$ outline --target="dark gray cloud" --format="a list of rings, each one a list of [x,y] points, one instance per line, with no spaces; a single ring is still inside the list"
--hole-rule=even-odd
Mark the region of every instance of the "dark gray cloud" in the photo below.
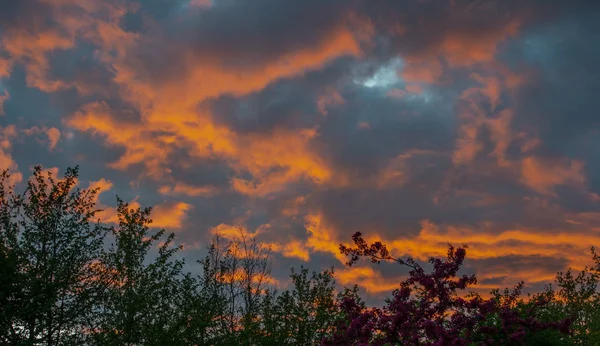
[[[240,98],[236,98],[229,95],[222,96],[215,100],[211,100],[202,105],[210,107],[216,122],[227,126],[240,134],[255,133],[267,133],[279,129],[292,129],[313,128],[321,116],[316,110],[316,100],[319,90],[308,89],[305,84],[294,81],[283,81],[271,85],[259,92]]]
[[[109,179],[115,187],[100,200],[109,205],[117,191],[126,201],[137,197],[144,206],[183,200],[194,207],[177,235],[187,244],[207,242],[210,229],[220,224],[243,224],[252,230],[269,222],[276,231],[264,233],[264,240],[285,244],[289,239],[304,240],[311,236],[305,227],[305,215],[319,215],[344,240],[355,231],[376,232],[388,238],[409,239],[422,233],[422,220],[430,220],[445,233],[451,226],[495,234],[511,231],[583,234],[599,220],[581,214],[600,212],[592,193],[600,194],[599,104],[595,95],[600,89],[600,50],[594,39],[600,27],[598,2],[451,1],[239,1],[217,0],[212,8],[191,10],[183,1],[150,0],[125,16],[119,26],[140,36],[132,46],[107,56],[123,54],[124,59],[112,65],[101,59],[98,44],[77,36],[74,49],[46,51],[49,68],[44,78],[77,86],[45,93],[27,84],[23,61],[15,61],[10,76],[0,82],[9,92],[0,126],[15,125],[21,130],[35,126],[58,127],[63,135],[56,150],[49,153],[41,134],[12,141],[10,152],[23,172],[36,163],[62,168],[80,162],[85,180]],[[227,68],[243,72],[265,67],[281,58],[326,43],[342,24],[359,31],[356,18],[368,18],[375,31],[369,45],[363,43],[364,57],[340,57],[316,69],[269,81],[265,87],[245,95],[223,93],[198,104],[198,118],[208,109],[211,121],[239,137],[267,138],[277,130],[296,131],[315,128],[316,135],[301,149],[319,158],[334,176],[326,182],[316,182],[301,174],[278,191],[256,196],[237,193],[230,186],[232,177],[253,178],[244,168],[234,167],[235,159],[222,154],[198,158],[191,145],[163,129],[144,130],[146,109],[135,102],[135,88],[127,90],[127,82],[146,83],[149,89],[185,80],[194,64],[214,59]],[[79,108],[93,101],[104,102],[115,124],[138,126],[150,145],[166,134],[178,139],[162,148],[170,152],[162,165],[170,170],[159,179],[145,175],[149,158],[120,171],[109,167],[125,153],[125,147],[107,143],[101,133],[73,131],[65,124]],[[470,270],[497,273],[482,282],[495,285],[512,280],[505,272],[555,272],[571,264],[568,252],[565,258],[526,254],[519,256],[504,254],[471,262]],[[61,29],[51,9],[29,0],[0,2],[0,31]],[[473,73],[507,79],[507,71],[526,77],[523,85],[498,85],[499,101],[495,109],[484,93],[471,99],[462,95],[468,88],[486,88],[473,80]],[[397,59],[409,72],[421,63],[430,80],[405,80],[401,72],[390,84],[367,87],[364,82]],[[453,161],[463,125],[470,125],[477,134],[468,142],[479,150],[468,163],[458,164]],[[177,184],[218,188],[213,195],[159,194],[160,186]],[[309,269],[340,265],[334,254],[310,250]],[[541,181],[538,189],[524,178],[522,161],[532,157],[545,164],[530,179]],[[502,110],[513,112],[505,136],[500,139],[488,121],[497,120]],[[302,262],[276,254],[275,277],[286,278],[289,268]],[[319,99],[333,90],[344,100],[327,106],[327,114],[320,114]],[[568,181],[570,159],[581,161],[583,181]],[[403,184],[384,183],[385,173],[393,169],[403,174]],[[500,165],[496,150],[499,142],[506,139],[505,165]],[[464,113],[472,100],[477,104],[480,118],[468,118]],[[405,272],[383,266],[378,268],[388,278]],[[525,243],[511,238],[499,244],[517,248]],[[580,244],[575,239],[563,248],[575,252]],[[531,150],[522,149],[533,138],[539,141]],[[405,91],[393,97],[386,95],[392,88]],[[210,86],[215,80],[196,80],[198,84]],[[285,170],[278,160],[270,170]],[[115,78],[125,75],[132,79],[116,83]],[[189,254],[198,259],[203,253],[200,249]],[[271,144],[287,147],[284,141]]]
[[[25,27],[29,25],[44,25],[46,19],[44,16],[49,10],[52,7],[38,0],[24,0],[22,1],[3,1],[0,5],[0,30],[4,31],[5,30],[16,27]]]
[[[339,27],[347,12],[345,2],[336,0],[324,2],[315,0],[282,2],[270,0],[260,0],[251,3],[242,1],[219,1],[210,9],[197,12],[190,16],[173,14],[156,40],[151,40],[148,45],[142,46],[134,58],[139,64],[140,73],[151,75],[153,80],[173,80],[185,75],[185,65],[181,58],[190,58],[182,53],[205,57],[217,57],[225,67],[241,71],[264,66],[287,54],[322,43],[328,39],[333,30]]]
[[[362,178],[367,178],[377,173],[392,159],[410,149],[430,150],[444,153],[452,145],[454,128],[450,115],[432,105],[423,105],[420,101],[410,102],[400,101],[386,97],[380,90],[378,95],[373,95],[371,90],[355,90],[342,94],[345,103],[330,111],[319,130],[321,135],[315,146],[321,149],[324,155],[338,168],[352,172]],[[361,128],[360,123],[367,123],[369,128]]]
[[[512,271],[545,271],[551,273],[555,273],[564,269],[568,265],[568,261],[564,258],[558,258],[547,256],[535,256],[525,255],[521,256],[517,255],[510,255],[499,257],[482,259],[478,260],[471,260],[469,266],[479,269],[485,268],[492,273],[505,270]]]

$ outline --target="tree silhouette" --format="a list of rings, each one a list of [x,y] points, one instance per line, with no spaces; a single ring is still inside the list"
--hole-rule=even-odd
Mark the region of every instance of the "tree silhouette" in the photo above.
[[[96,308],[93,322],[94,328],[90,340],[99,345],[163,345],[176,343],[177,332],[173,330],[178,312],[174,310],[176,298],[180,295],[183,261],[172,258],[180,248],[172,246],[174,233],[164,237],[165,230],[151,232],[149,226],[152,221],[150,217],[151,209],[129,209],[129,205],[118,198],[117,214],[119,221],[118,226],[110,228],[114,241],[109,250],[103,254],[99,262],[99,280],[106,288],[102,301]],[[158,245],[158,252],[152,257],[151,250]]]
[[[526,300],[521,297],[522,281],[512,289],[494,289],[487,300],[474,293],[459,294],[478,282],[475,276],[458,275],[467,255],[466,246],[456,248],[449,245],[446,259],[430,258],[433,269],[428,272],[413,258],[394,258],[382,242],[368,244],[359,232],[353,235],[354,247],[340,246],[340,251],[347,256],[349,267],[364,257],[374,262],[391,261],[410,268],[409,277],[401,282],[383,307],[367,308],[357,286],[343,288],[336,286],[334,269],[309,273],[307,268],[291,269],[291,285],[280,292],[271,282],[270,266],[272,259],[270,248],[242,228],[230,240],[215,235],[200,263],[202,270],[194,274],[184,271],[185,263],[174,235],[152,227],[151,208],[132,208],[117,197],[117,224],[108,225],[98,221],[97,190],[78,189],[78,168],[68,168],[61,180],[37,166],[21,194],[9,185],[10,175],[6,170],[0,176],[0,344],[19,345],[356,345],[600,345],[600,257],[592,247],[593,265],[577,273],[571,269],[557,274],[555,283]]]
[[[0,246],[6,274],[2,280],[2,340],[11,344],[36,344],[43,343],[48,345],[74,343],[80,341],[93,304],[99,299],[99,293],[93,279],[93,266],[101,251],[106,229],[93,221],[97,212],[94,201],[97,190],[81,190],[76,188],[78,168],[68,169],[63,179],[57,181],[50,172],[45,173],[36,166],[23,194],[15,194],[13,186],[6,186],[10,176],[6,170],[0,177]]]

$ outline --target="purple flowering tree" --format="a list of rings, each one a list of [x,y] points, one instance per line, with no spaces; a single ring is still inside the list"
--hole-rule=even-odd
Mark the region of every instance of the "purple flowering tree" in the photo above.
[[[542,322],[536,319],[536,310],[548,303],[540,297],[525,308],[519,298],[523,284],[518,284],[511,293],[504,296],[485,299],[474,293],[462,297],[457,293],[478,282],[475,276],[457,275],[466,258],[466,245],[456,248],[449,244],[446,260],[430,258],[429,262],[434,266],[429,274],[412,258],[402,259],[392,257],[385,245],[378,241],[369,245],[363,238],[361,233],[357,232],[352,237],[355,247],[340,246],[341,253],[349,256],[348,266],[352,266],[362,257],[369,258],[374,264],[383,261],[393,261],[410,268],[409,277],[400,284],[383,308],[363,308],[350,297],[346,298],[339,304],[346,318],[339,321],[333,334],[322,341],[322,345],[429,345],[433,346],[452,345],[492,345],[523,344],[527,334],[550,329],[557,330],[564,334],[569,334],[571,322],[570,318],[553,322]]]

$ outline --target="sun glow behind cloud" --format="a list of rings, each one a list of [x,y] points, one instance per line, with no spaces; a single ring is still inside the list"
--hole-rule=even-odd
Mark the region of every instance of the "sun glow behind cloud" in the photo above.
[[[370,76],[366,78],[360,79],[355,79],[354,83],[361,85],[367,88],[388,88],[397,84],[401,81],[398,74],[402,67],[402,59],[398,58],[395,58],[390,61],[382,66],[378,67],[376,71]]]

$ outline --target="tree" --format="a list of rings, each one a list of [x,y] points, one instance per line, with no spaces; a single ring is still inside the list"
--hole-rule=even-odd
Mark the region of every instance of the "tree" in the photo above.
[[[270,248],[248,235],[244,228],[238,228],[237,235],[228,240],[221,237],[217,234],[214,238],[211,246],[213,250],[211,263],[217,268],[212,269],[218,283],[219,296],[227,302],[222,315],[219,319],[220,323],[219,334],[217,338],[218,342],[229,344],[251,345],[255,344],[255,340],[260,334],[260,302],[268,287],[270,276]]]
[[[456,248],[449,244],[447,259],[430,258],[433,271],[427,272],[413,259],[394,258],[382,243],[367,244],[360,233],[353,235],[354,247],[340,246],[341,252],[349,257],[349,267],[364,256],[373,262],[392,261],[410,268],[409,278],[401,282],[382,308],[366,308],[356,286],[336,294],[333,268],[319,273],[291,269],[291,286],[279,294],[274,288],[270,274],[271,249],[241,229],[232,239],[214,238],[204,259],[199,262],[204,270],[197,275],[183,272],[184,259],[177,259],[181,247],[174,244],[174,235],[152,228],[151,208],[132,208],[117,197],[118,224],[109,227],[97,221],[95,203],[98,191],[77,189],[78,169],[68,169],[62,180],[36,166],[23,192],[17,194],[7,171],[0,174],[0,344],[27,345],[314,345],[569,345],[600,345],[600,291],[600,256],[591,248],[595,264],[577,273],[570,269],[557,274],[556,283],[525,301],[521,296],[522,282],[510,290],[493,290],[490,300],[475,294],[458,294],[477,282],[476,276],[458,275],[466,257],[466,246]]]
[[[551,344],[549,341],[557,345],[600,345],[600,266],[600,257],[593,246],[590,252],[595,263],[592,267],[586,267],[577,274],[570,268],[564,272],[558,272],[554,284],[549,284],[544,292],[533,294],[532,301],[542,298],[550,302],[544,309],[538,310],[538,317],[544,321],[556,320],[570,316],[573,317],[572,334],[566,338],[559,338],[554,331],[544,332],[528,340],[531,344]]]
[[[595,248],[591,247],[591,253],[596,265],[590,268],[586,267],[575,276],[570,268],[565,272],[558,272],[555,281],[558,289],[555,293],[553,300],[560,311],[574,318],[573,325],[573,341],[578,345],[600,345],[600,292],[598,291],[600,278],[600,256],[595,252]],[[549,291],[554,291],[549,286]]]
[[[449,245],[447,260],[432,258],[428,261],[433,265],[432,273],[427,273],[412,257],[405,260],[392,257],[384,244],[377,242],[370,245],[364,240],[361,233],[354,233],[353,238],[356,247],[352,248],[340,244],[340,251],[344,254],[350,256],[349,267],[362,257],[369,257],[374,264],[384,260],[394,261],[402,265],[410,267],[409,278],[400,283],[400,288],[396,290],[383,308],[364,309],[351,299],[345,299],[342,307],[346,312],[348,322],[339,324],[335,334],[323,341],[324,345],[455,345],[465,345],[475,342],[481,345],[503,345],[523,342],[527,334],[550,329],[558,330],[566,334],[569,333],[570,319],[550,322],[542,322],[536,319],[534,308],[522,315],[522,310],[515,308],[520,291],[520,285],[503,301],[492,299],[485,300],[476,295],[467,300],[457,295],[457,290],[463,290],[477,281],[475,276],[456,276],[466,257],[465,246],[458,248]],[[540,300],[541,306],[548,303]],[[493,323],[486,323],[491,319]]]
[[[1,280],[2,290],[2,324],[1,340],[8,343],[34,345],[40,344],[53,345],[74,344],[80,341],[85,330],[85,321],[92,311],[92,306],[99,296],[98,287],[92,279],[94,261],[101,252],[103,239],[106,230],[93,219],[99,210],[95,209],[95,196],[99,190],[82,190],[77,188],[78,168],[68,168],[62,180],[56,180],[50,172],[44,173],[40,166],[36,166],[24,192],[20,194],[15,193],[14,186],[5,186],[10,176],[5,170],[0,177],[0,259],[4,273]]]
[[[221,258],[214,244],[208,247],[208,254],[203,260],[199,261],[203,269],[202,273],[196,277],[187,274],[182,281],[182,295],[176,302],[176,310],[181,311],[180,320],[178,325],[181,330],[183,345],[206,345],[214,343],[222,333],[221,324],[224,319],[228,302],[222,290],[224,271]]]
[[[261,344],[278,345],[318,345],[323,338],[330,332],[330,328],[338,315],[339,310],[336,304],[335,287],[335,282],[333,278],[333,269],[318,273],[314,272],[309,277],[307,268],[301,268],[298,273],[292,268],[291,273],[292,287],[278,295],[265,295],[263,303],[262,314],[263,318],[264,338]]]
[[[128,204],[119,199],[117,210],[119,226],[110,228],[114,241],[109,250],[100,258],[98,279],[106,288],[102,302],[96,306],[95,317],[90,323],[95,326],[90,335],[90,342],[100,345],[175,345],[179,343],[178,322],[179,312],[174,309],[176,300],[181,297],[181,286],[183,261],[172,259],[181,247],[173,247],[174,233],[164,237],[165,230],[152,232],[149,227],[152,221],[150,218],[151,208],[139,209],[129,209]],[[155,246],[159,247],[155,255],[151,251]]]

